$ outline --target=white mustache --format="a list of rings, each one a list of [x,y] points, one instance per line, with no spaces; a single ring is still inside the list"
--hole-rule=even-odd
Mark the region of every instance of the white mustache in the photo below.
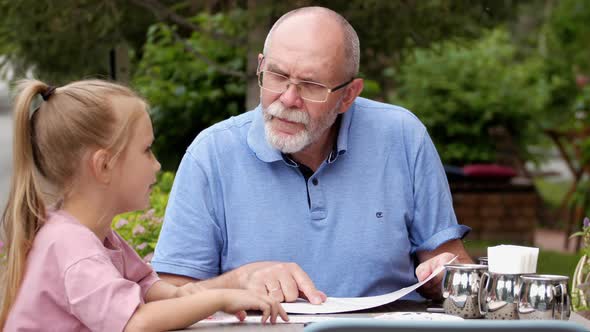
[[[265,111],[266,115],[279,118],[288,121],[302,124],[306,125],[310,123],[309,115],[304,111],[292,108],[290,109],[284,106],[281,102],[277,100],[270,105]]]

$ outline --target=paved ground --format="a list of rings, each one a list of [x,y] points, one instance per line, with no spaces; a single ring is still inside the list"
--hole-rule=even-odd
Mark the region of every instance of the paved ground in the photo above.
[[[535,246],[543,249],[552,251],[573,253],[577,250],[575,250],[576,239],[568,239],[568,248],[566,249],[564,245],[566,238],[570,236],[561,231],[542,229],[538,228],[535,232]]]

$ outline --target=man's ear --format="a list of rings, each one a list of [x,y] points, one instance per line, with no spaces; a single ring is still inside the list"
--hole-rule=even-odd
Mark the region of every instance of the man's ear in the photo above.
[[[257,73],[256,71],[257,75],[262,69],[262,62],[264,58],[264,55],[261,53],[259,53],[258,56]]]
[[[363,89],[364,85],[364,80],[361,78],[356,78],[349,84],[345,90],[344,98],[342,99],[342,103],[343,107],[341,108],[342,112],[345,112],[359,95],[360,95]]]
[[[112,176],[112,171],[113,169],[111,159],[111,154],[107,150],[103,149],[98,149],[91,155],[90,160],[90,168],[92,173],[98,181],[104,184],[110,183]]]

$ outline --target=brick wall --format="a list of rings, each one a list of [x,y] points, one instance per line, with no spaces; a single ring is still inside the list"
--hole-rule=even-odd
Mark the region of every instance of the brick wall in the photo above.
[[[538,213],[541,201],[533,185],[515,185],[507,183],[477,182],[450,182],[455,212],[459,222],[472,228],[471,233],[464,239],[469,240],[479,240],[500,241],[504,243],[528,245],[532,245],[534,240],[534,230],[538,221]]]

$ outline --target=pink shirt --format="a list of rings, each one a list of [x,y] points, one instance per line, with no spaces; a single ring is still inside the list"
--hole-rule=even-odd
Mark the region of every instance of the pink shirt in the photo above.
[[[139,304],[143,303],[147,290],[159,279],[150,266],[143,262],[134,250],[115,232],[111,231],[103,244],[91,230],[80,224],[70,215],[63,211],[58,211],[49,214],[48,220],[35,237],[32,248],[27,259],[26,272],[15,303],[10,311],[4,331],[122,331]]]

